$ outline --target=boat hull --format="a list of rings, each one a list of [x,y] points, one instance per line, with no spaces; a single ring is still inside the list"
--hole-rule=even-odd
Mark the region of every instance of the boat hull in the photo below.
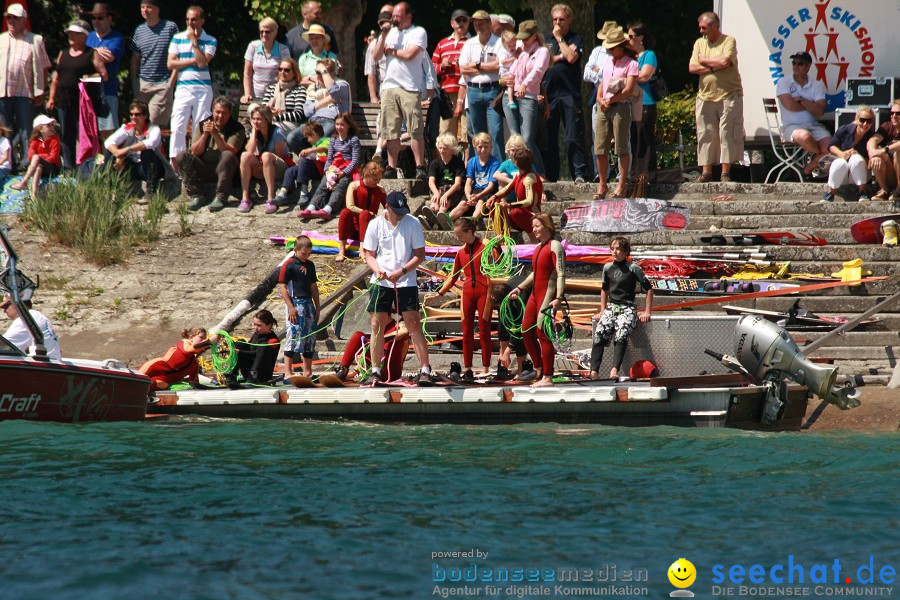
[[[91,362],[90,366],[68,361],[42,361],[31,358],[0,358],[0,421],[11,420],[53,421],[58,422],[138,421],[145,418],[150,384],[150,378],[129,370]]]
[[[524,423],[598,424],[616,426],[642,426],[729,427],[768,431],[799,430],[807,407],[807,389],[801,386],[790,386],[788,410],[779,422],[768,426],[760,422],[766,393],[759,387],[664,388],[635,385],[559,385],[538,390],[523,386],[408,388],[380,388],[297,389],[273,388],[249,390],[198,390],[158,393],[158,401],[147,408],[149,413],[169,415],[194,415],[223,418],[259,418],[337,420],[352,420],[381,423],[448,424],[483,424],[490,425]]]

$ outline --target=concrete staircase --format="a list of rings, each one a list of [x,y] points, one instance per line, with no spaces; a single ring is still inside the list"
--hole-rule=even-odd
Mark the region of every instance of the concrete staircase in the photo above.
[[[755,230],[800,229],[814,233],[829,243],[823,247],[765,246],[776,261],[791,261],[791,271],[829,274],[840,269],[843,262],[856,258],[863,259],[863,266],[877,276],[891,276],[889,281],[811,292],[802,297],[801,306],[823,316],[841,316],[851,318],[874,306],[878,301],[900,290],[900,248],[886,248],[879,245],[861,245],[853,242],[849,229],[852,223],[872,216],[900,213],[900,206],[876,201],[860,204],[852,192],[844,200],[840,195],[830,204],[821,203],[822,184],[787,184],[769,185],[730,183],[692,184],[653,186],[650,196],[674,201],[691,209],[689,232],[707,232],[713,227],[723,232],[738,233]],[[843,373],[869,384],[888,382],[900,352],[900,301],[879,315],[879,323],[840,336],[811,354],[816,357],[833,358]],[[567,206],[587,201],[595,189],[593,185],[561,182],[547,185],[560,201],[548,202],[543,208],[558,218]],[[668,250],[685,247],[672,244],[672,232],[658,231],[630,235],[634,250]],[[785,296],[736,302],[728,301],[723,303],[781,312],[789,308],[798,296]],[[610,234],[563,233],[563,237],[574,244],[608,245]],[[588,278],[598,275],[599,267],[572,264],[567,270],[571,277]],[[431,243],[457,245],[454,233],[436,231],[426,234]],[[384,182],[389,189],[399,189],[415,195],[422,192],[421,185],[406,181]],[[657,294],[654,302],[656,306],[692,300],[698,297]],[[694,314],[725,314],[718,304],[686,309]],[[801,342],[814,340],[825,334],[800,332],[794,335]],[[598,295],[570,294],[569,300],[599,301]],[[588,343],[585,334],[578,334],[575,347],[585,347]]]

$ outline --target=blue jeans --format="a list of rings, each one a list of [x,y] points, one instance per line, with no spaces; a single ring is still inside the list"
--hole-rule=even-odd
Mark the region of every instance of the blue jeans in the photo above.
[[[28,146],[30,139],[35,111],[33,99],[26,97],[5,97],[0,99],[0,114],[5,124],[13,130],[14,136],[10,139],[11,147],[14,152],[17,145],[19,146],[19,155],[18,168],[24,172],[28,166]]]
[[[521,120],[521,134],[533,156],[533,164],[537,173],[543,175],[545,172],[544,164],[541,153],[537,144],[537,131],[538,119],[542,117],[542,110],[540,110],[537,100],[525,97],[517,99],[518,109]]]
[[[467,88],[468,108],[468,125],[470,137],[482,132],[488,132],[493,140],[492,155],[500,161],[503,160],[504,139],[503,132],[503,120],[501,114],[490,106],[502,89],[498,86],[494,87],[484,88],[471,87]],[[471,153],[474,157],[474,148]]]

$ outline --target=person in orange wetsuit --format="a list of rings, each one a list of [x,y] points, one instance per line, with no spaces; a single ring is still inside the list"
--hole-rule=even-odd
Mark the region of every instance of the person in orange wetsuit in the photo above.
[[[392,338],[385,340],[383,351],[382,372],[386,381],[391,382],[400,379],[408,351],[409,343],[409,334],[402,322],[398,328],[395,321],[391,320],[386,329],[386,337],[396,333]],[[351,366],[358,361],[359,353],[363,353],[363,365],[370,365],[371,361],[370,347],[371,339],[363,331],[356,331],[350,337],[343,353],[340,364],[334,371],[341,380],[352,379],[358,374],[351,370]]]
[[[488,209],[492,209],[495,203],[499,203],[502,209],[508,212],[509,225],[513,228],[528,233],[533,243],[538,242],[532,237],[532,218],[540,209],[543,192],[543,183],[541,177],[533,171],[533,154],[526,148],[513,148],[510,152],[510,157],[519,171],[508,185],[499,190],[487,203]],[[511,203],[507,201],[507,195],[514,190],[517,200]]]
[[[164,356],[152,359],[146,362],[139,368],[139,372],[149,376],[152,380],[151,391],[168,389],[171,385],[185,379],[192,381],[198,381],[199,370],[200,366],[197,357],[208,349],[212,343],[217,343],[219,339],[216,334],[207,339],[207,330],[201,327],[195,327],[190,330],[184,329],[181,334],[183,339],[170,348]]]
[[[346,243],[348,239],[360,241],[364,239],[369,221],[377,216],[380,208],[384,207],[386,200],[386,191],[379,185],[383,172],[382,166],[376,162],[368,162],[360,172],[360,182],[350,182],[346,195],[346,206],[339,215],[338,227],[339,251],[335,259],[336,262],[343,262],[346,258]]]
[[[455,257],[452,273],[437,291],[437,296],[442,296],[448,292],[459,278],[463,277],[463,286],[460,305],[463,340],[463,360],[465,370],[460,380],[467,383],[475,382],[472,370],[474,348],[475,320],[477,311],[482,360],[482,373],[488,373],[490,364],[492,347],[491,324],[490,278],[481,271],[482,255],[485,248],[483,240],[475,234],[477,225],[472,218],[462,217],[455,221],[454,232],[462,245]],[[495,247],[492,255],[496,259],[498,254]]]
[[[555,355],[554,343],[548,338],[543,329],[544,317],[552,318],[552,313],[559,309],[565,293],[565,252],[560,242],[554,238],[556,228],[551,216],[546,213],[536,213],[532,220],[532,232],[539,242],[534,251],[532,262],[532,273],[510,293],[510,299],[516,299],[522,290],[533,286],[533,291],[527,302],[523,319],[523,338],[529,354],[532,358],[535,368],[540,370],[541,377],[531,387],[540,387],[553,385],[552,378]]]

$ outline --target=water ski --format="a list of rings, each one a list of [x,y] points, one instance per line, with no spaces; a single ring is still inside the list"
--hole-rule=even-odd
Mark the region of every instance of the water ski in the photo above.
[[[812,234],[794,230],[786,230],[784,231],[774,231],[730,233],[678,234],[674,234],[671,239],[672,243],[688,245],[738,246],[777,245],[808,246],[825,246],[827,241]]]
[[[334,373],[324,373],[318,376],[318,383],[322,386],[330,388],[341,388],[346,387],[344,382]]]
[[[884,242],[885,236],[882,226],[882,224],[888,221],[893,221],[900,224],[900,214],[895,214],[870,218],[852,224],[850,229],[853,239],[857,242],[863,244],[880,244]],[[896,230],[893,235],[896,237]],[[897,244],[895,239],[894,244]]]
[[[748,280],[726,279],[677,278],[657,279],[651,279],[655,291],[663,293],[673,293],[731,294],[748,293],[800,287],[797,283],[793,282],[773,280]]]
[[[623,199],[599,200],[567,208],[561,219],[561,228],[571,231],[581,231],[593,233],[632,233],[662,230],[684,230],[690,221],[690,209],[684,206],[676,205],[664,200],[648,198],[621,198]]]
[[[290,377],[290,381],[293,386],[299,388],[311,388],[318,387],[316,383],[309,377],[302,375],[294,375]]]

